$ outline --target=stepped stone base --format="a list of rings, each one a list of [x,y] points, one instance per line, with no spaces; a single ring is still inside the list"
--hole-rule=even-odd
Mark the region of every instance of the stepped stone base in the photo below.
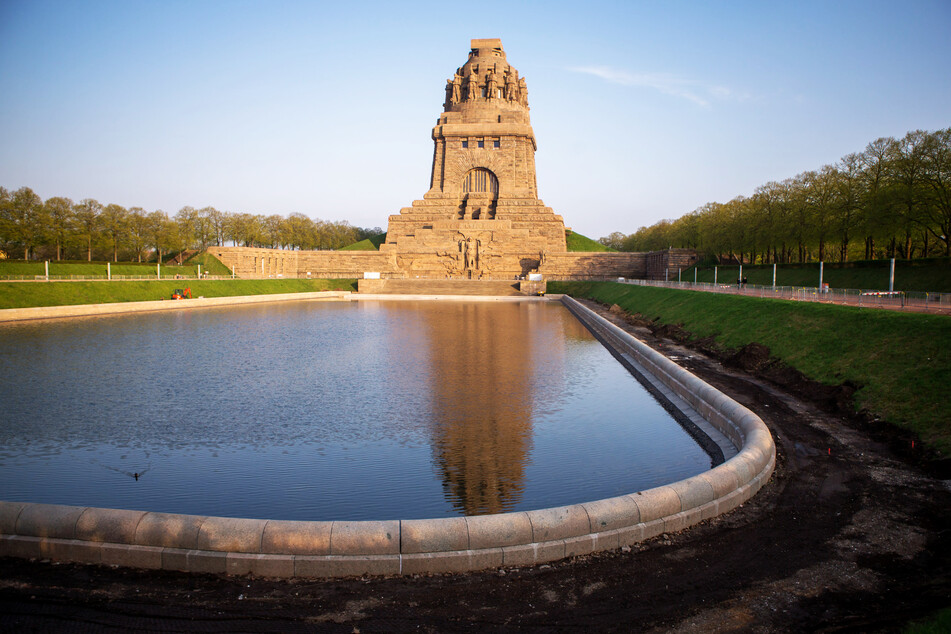
[[[543,282],[464,280],[397,279],[375,280],[360,279],[358,283],[358,292],[373,294],[434,295],[504,296],[516,296],[526,294],[537,294],[544,291],[543,287],[536,286]],[[524,291],[519,286],[526,285]]]

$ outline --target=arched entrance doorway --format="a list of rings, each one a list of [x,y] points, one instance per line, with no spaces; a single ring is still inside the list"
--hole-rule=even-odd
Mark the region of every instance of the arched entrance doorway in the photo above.
[[[498,180],[495,174],[486,168],[473,168],[466,173],[463,180],[463,202],[460,219],[491,219],[495,218],[496,204],[498,197]]]

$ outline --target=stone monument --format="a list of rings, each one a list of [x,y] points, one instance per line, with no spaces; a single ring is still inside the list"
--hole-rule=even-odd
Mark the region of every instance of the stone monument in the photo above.
[[[534,156],[537,144],[530,122],[526,80],[507,61],[500,39],[473,39],[467,62],[446,82],[444,109],[431,133],[435,145],[429,192],[389,220],[387,239],[379,251],[395,254],[398,268],[409,278],[510,279],[537,270],[546,254],[566,252],[564,221],[538,198]]]
[[[209,251],[241,277],[294,277],[365,278],[369,271],[373,279],[362,279],[360,289],[369,292],[403,292],[395,281],[433,285],[425,280],[512,280],[536,271],[546,279],[670,278],[697,260],[693,250],[667,250],[653,253],[567,252],[565,224],[538,197],[534,155],[537,143],[530,123],[527,82],[507,60],[500,39],[473,39],[467,61],[446,80],[444,107],[432,132],[434,151],[429,190],[418,200],[389,218],[386,241],[378,251],[303,251],[240,247],[209,247]],[[453,281],[442,286],[458,286]]]

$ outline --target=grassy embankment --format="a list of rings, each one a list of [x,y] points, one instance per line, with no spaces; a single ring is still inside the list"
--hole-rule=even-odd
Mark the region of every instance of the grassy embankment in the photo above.
[[[338,249],[341,250],[349,250],[372,251],[379,250],[380,245],[384,243],[386,239],[386,233],[382,233]]]
[[[608,252],[614,250],[604,245],[581,234],[568,230],[566,234],[567,251],[572,252]]]
[[[29,282],[0,282],[0,309],[31,307],[143,301],[169,299],[173,290],[177,288],[190,288],[193,297],[223,297],[270,294],[310,292],[333,290],[356,291],[356,281],[351,279],[328,279],[207,280],[185,279],[181,280],[129,281]]]
[[[928,258],[919,260],[896,260],[895,291],[913,291],[951,293],[951,258]],[[823,270],[823,281],[833,288],[876,290],[888,290],[889,274],[889,260],[872,260],[846,263],[825,263]],[[815,287],[819,285],[819,263],[778,265],[776,284],[780,286]],[[772,285],[773,265],[743,265],[743,274],[751,285]],[[739,272],[738,265],[717,267],[716,276],[718,283],[729,284],[736,282]],[[712,266],[701,266],[697,271],[697,282],[714,282],[714,270]],[[681,280],[694,282],[694,268],[682,271]]]
[[[812,379],[832,386],[850,381],[862,387],[855,394],[856,404],[882,419],[915,432],[926,443],[944,456],[951,456],[951,421],[949,417],[951,372],[951,317],[757,298],[601,282],[552,282],[548,284],[548,293],[564,293],[622,307],[630,313],[667,324],[678,324],[698,338],[712,336],[723,347],[737,349],[753,341],[769,347],[773,356]]]

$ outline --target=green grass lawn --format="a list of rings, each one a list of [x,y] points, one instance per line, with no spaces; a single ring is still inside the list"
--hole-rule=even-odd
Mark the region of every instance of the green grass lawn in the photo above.
[[[207,274],[213,276],[230,276],[232,272],[227,266],[210,253],[202,252],[186,261],[185,266],[190,266],[201,265],[201,270],[203,274]]]
[[[385,242],[387,233],[383,233],[354,243],[341,248],[338,250],[355,250],[370,251],[379,250],[380,245]]]
[[[106,277],[109,270],[113,276],[155,277],[157,272],[156,263],[138,263],[126,262],[112,263],[100,262],[72,261],[54,261],[49,263],[49,273],[51,277],[85,276],[90,277]],[[203,254],[182,265],[161,265],[161,272],[163,277],[179,274],[188,277],[197,278],[197,264],[202,264],[202,272],[214,275],[230,275],[231,271],[211,255]],[[0,276],[16,276],[30,278],[45,275],[45,264],[41,261],[0,260]],[[217,273],[209,269],[217,262]]]
[[[110,271],[113,278],[130,277],[156,277],[157,271],[156,263],[117,262],[51,261],[49,265],[49,274],[51,278],[66,277],[86,277],[105,278]],[[163,279],[179,275],[185,278],[197,278],[199,266],[203,275],[222,276],[230,276],[232,271],[215,257],[207,252],[202,252],[192,257],[184,265],[161,265],[161,272]],[[0,277],[27,278],[31,279],[40,276],[45,276],[45,263],[41,261],[9,260],[0,260]]]
[[[916,432],[920,438],[945,456],[951,455],[951,391],[951,317],[945,316],[767,299],[601,282],[553,282],[548,283],[548,293],[567,293],[576,297],[586,297],[608,304],[617,304],[630,313],[663,323],[678,324],[698,337],[711,336],[726,348],[739,348],[754,341],[769,347],[773,355],[810,378],[834,386],[850,380],[861,387],[856,394],[856,404],[883,419]]]
[[[566,231],[566,236],[567,250],[570,252],[608,252],[614,250],[600,243],[574,231]]]
[[[0,282],[0,308],[14,308],[142,301],[168,299],[176,288],[191,288],[192,296],[217,297],[322,291],[333,290],[356,291],[356,281],[352,279],[339,279],[215,280],[190,280],[137,281],[41,282]]]
[[[895,291],[913,291],[951,293],[951,258],[930,258],[919,260],[896,260]],[[875,290],[888,290],[889,276],[889,263],[886,259],[842,264],[826,263],[823,268],[823,281],[833,288],[841,288]],[[778,265],[776,284],[780,286],[795,286],[816,287],[819,283],[819,263],[812,264]],[[743,273],[749,284],[772,285],[773,265],[743,265]],[[726,284],[735,283],[740,270],[737,265],[717,267],[717,282]],[[697,270],[697,281],[711,283],[715,280],[713,267],[703,266]],[[690,282],[694,281],[694,268],[682,271],[681,280]]]

